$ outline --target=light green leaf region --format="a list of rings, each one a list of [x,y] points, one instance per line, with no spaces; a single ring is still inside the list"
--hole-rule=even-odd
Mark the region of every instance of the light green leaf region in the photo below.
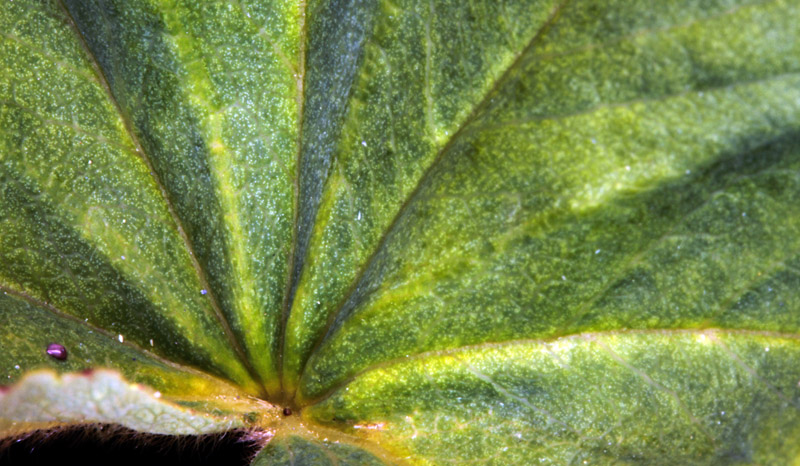
[[[800,301],[800,2],[793,0],[618,1],[216,0],[7,1],[0,16],[0,436],[66,423],[108,422],[156,433],[197,433],[248,427],[266,442],[255,464],[495,463],[788,464],[800,459]],[[65,361],[44,352],[51,342],[66,347]]]
[[[400,454],[440,464],[462,464],[468,461],[489,464],[614,464],[629,462],[643,464],[792,464],[800,458],[800,446],[795,440],[800,433],[800,375],[796,363],[800,357],[797,336],[753,332],[683,330],[585,334],[548,341],[531,340],[493,344],[423,355],[369,371],[338,390],[326,400],[310,408],[310,417],[338,425],[349,424],[353,433],[359,433]]]

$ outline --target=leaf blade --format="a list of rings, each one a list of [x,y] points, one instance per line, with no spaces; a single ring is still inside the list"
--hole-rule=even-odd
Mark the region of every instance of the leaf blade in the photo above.
[[[87,4],[69,1],[69,7],[109,80],[112,90],[132,122],[190,242],[189,253],[199,262],[201,278],[209,283],[205,293],[233,333],[232,347],[243,347],[241,351],[270,396],[276,398],[281,386],[277,377],[279,333],[292,242],[295,202],[294,184],[301,100],[295,94],[301,91],[301,28],[295,20],[303,15],[302,8],[293,2],[274,3],[252,2],[237,4],[180,2]],[[149,35],[146,44],[141,43],[143,29]]]
[[[683,44],[711,42],[737,48],[725,38],[754,15],[790,35],[797,6],[779,3],[728,10],[685,27],[654,29],[652,35],[629,34],[596,61],[587,61],[583,47],[559,56],[554,70],[588,67],[575,82],[604,82],[608,63],[642,60],[642,68],[628,74],[617,73],[618,86],[607,85],[610,98],[622,98],[623,102],[582,103],[589,108],[550,115],[547,106],[559,106],[564,94],[537,94],[535,84],[553,75],[533,49],[527,62],[497,95],[489,109],[450,151],[395,227],[334,324],[301,380],[300,397],[309,401],[370,364],[418,352],[507,339],[555,336],[602,329],[718,326],[716,311],[730,293],[743,292],[761,272],[760,258],[779,264],[794,260],[798,213],[794,209],[796,192],[798,101],[797,55],[763,46],[764,63],[781,62],[782,69],[764,65],[755,76],[749,61],[728,53],[729,73],[715,88],[674,92],[662,88],[640,100],[625,95],[647,92],[650,57],[671,56],[662,49],[664,43],[686,58]],[[689,74],[676,67],[684,85],[703,86],[720,65],[714,61]],[[746,328],[759,322],[741,317],[733,326]],[[555,24],[552,35],[557,36],[559,26],[570,32],[571,24]],[[792,326],[791,309],[781,323]]]
[[[249,463],[254,466],[265,465],[374,465],[397,464],[380,458],[370,452],[353,445],[337,442],[313,440],[300,436],[286,435],[270,440],[266,447]]]
[[[254,398],[229,382],[189,367],[177,364],[134,344],[117,342],[116,336],[68,315],[61,315],[16,296],[4,293],[0,297],[3,351],[0,355],[0,364],[8,375],[4,377],[0,405],[0,437],[12,436],[30,430],[66,424],[105,423],[120,423],[132,428],[166,433],[154,417],[150,429],[137,423],[137,407],[169,405],[177,408],[165,408],[180,419],[184,412],[187,424],[182,427],[190,430],[192,416],[197,415],[198,427],[205,425],[218,431],[254,424],[267,425],[279,418],[279,408]],[[104,395],[102,404],[86,398],[95,384],[102,391],[114,396],[121,404],[97,412],[98,405],[110,403]],[[50,343],[57,343],[65,349],[65,356],[59,360],[45,353]],[[85,410],[79,405],[86,401]]]
[[[386,365],[361,376],[310,409],[309,417],[350,428],[346,431],[377,442],[397,454],[406,454],[438,464],[473,460],[501,464],[522,464],[536,461],[569,464],[590,460],[604,464],[624,460],[709,464],[735,460],[762,464],[798,457],[797,445],[779,439],[796,431],[798,415],[797,373],[791,368],[798,355],[797,336],[711,330],[694,331],[663,331],[586,334],[545,341],[524,341],[489,344],[431,354]],[[364,429],[365,418],[376,428]]]
[[[284,384],[291,393],[308,357],[317,347],[334,315],[344,303],[384,236],[384,230],[392,228],[394,220],[447,143],[450,135],[457,132],[519,54],[553,18],[558,9],[558,1],[523,2],[509,1],[478,4],[415,2],[385,3],[374,11],[367,37],[360,42],[360,72],[352,86],[342,91],[348,93],[338,114],[344,121],[330,130],[339,132],[338,140],[325,146],[333,159],[332,166],[322,172],[322,196],[307,248],[303,272],[298,281],[293,308],[287,326],[284,372]],[[486,51],[465,56],[459,52],[460,45],[481,42]],[[326,38],[325,17],[318,28],[311,26],[310,37],[313,44],[316,36]],[[513,22],[514,14],[531,18],[528,22]],[[314,88],[313,64],[309,72],[309,90]],[[310,112],[308,128],[317,123]],[[327,71],[328,64],[323,62],[320,66]]]
[[[144,164],[140,161],[120,119],[71,30],[62,10],[53,2],[35,2],[30,5],[13,5],[3,12],[4,31],[2,116],[4,128],[1,137],[3,230],[0,275],[4,287],[53,305],[63,312],[113,330],[143,347],[155,339],[155,352],[233,379],[254,391],[258,391],[226,341],[207,303],[199,295],[199,284],[185,250]],[[183,347],[176,347],[175,341],[185,342]]]

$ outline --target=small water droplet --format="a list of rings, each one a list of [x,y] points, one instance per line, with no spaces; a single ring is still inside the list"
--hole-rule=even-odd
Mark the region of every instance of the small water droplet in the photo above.
[[[52,343],[47,346],[46,353],[55,359],[62,361],[67,359],[67,350],[62,344]]]
[[[561,277],[563,281],[566,281],[567,279],[565,275],[562,275]]]
[[[598,254],[601,252],[601,249],[597,249],[597,250],[593,253]]]

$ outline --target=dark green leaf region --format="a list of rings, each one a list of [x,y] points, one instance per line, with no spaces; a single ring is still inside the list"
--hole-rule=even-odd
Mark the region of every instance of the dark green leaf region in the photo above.
[[[13,438],[36,430],[94,423],[118,424],[143,432],[178,435],[246,430],[261,448],[251,464],[519,464],[795,464],[800,462],[800,77],[800,0],[7,0],[0,12],[0,438]]]

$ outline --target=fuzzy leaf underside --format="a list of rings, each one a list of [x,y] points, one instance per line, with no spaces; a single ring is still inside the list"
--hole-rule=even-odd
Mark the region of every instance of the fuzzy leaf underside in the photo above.
[[[0,410],[3,414],[0,424],[0,430],[18,434],[34,430],[74,424],[118,424],[133,430],[157,434],[194,435],[223,431],[244,426],[240,418],[234,417],[226,419],[221,416],[216,417],[161,402],[161,392],[148,392],[147,388],[127,382],[112,371],[101,370],[86,374],[68,374],[59,376],[51,372],[35,372],[24,378],[9,391],[0,395]]]
[[[0,366],[0,435],[73,423],[116,423],[148,432],[179,434],[255,428],[271,439],[253,464],[362,464],[405,463],[572,464],[595,463],[786,464],[800,457],[800,279],[800,2],[794,0],[552,1],[367,1],[30,0],[9,2],[0,12]],[[65,361],[45,353],[50,342],[66,347]],[[301,413],[283,419],[283,405]]]

